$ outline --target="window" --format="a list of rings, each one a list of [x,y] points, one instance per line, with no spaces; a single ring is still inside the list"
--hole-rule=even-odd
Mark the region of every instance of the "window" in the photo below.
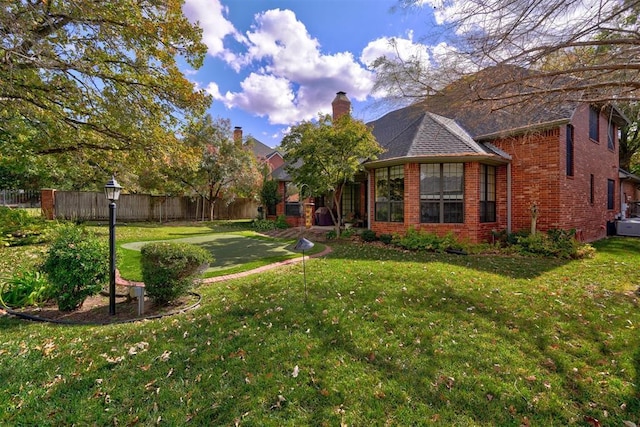
[[[590,203],[593,204],[594,202],[594,175],[592,174],[590,174]]]
[[[599,110],[595,107],[591,106],[589,112],[589,138],[595,141],[599,141],[599,115],[600,117]]]
[[[348,184],[343,187],[343,192],[341,198],[341,208],[342,216],[345,217],[350,213],[357,214],[360,210],[360,201],[359,197],[360,191],[360,183],[355,183],[353,184]]]
[[[615,181],[608,178],[607,183],[607,209],[611,210],[614,209],[615,186]]]
[[[375,169],[375,220],[385,222],[404,222],[404,167],[403,165],[386,168]]]
[[[448,163],[444,164],[420,164],[420,208],[421,216],[420,221],[423,223],[460,223],[464,222],[464,167],[462,163]]]
[[[574,176],[574,127],[571,125],[567,125],[566,132],[566,176]]]
[[[613,123],[609,123],[608,126],[608,133],[607,131],[608,137],[608,149],[613,150],[615,149],[615,126]]]
[[[298,187],[292,182],[287,182],[285,188],[285,216],[301,216],[301,211],[300,196]]]
[[[480,222],[496,222],[496,167],[482,164],[480,166]]]

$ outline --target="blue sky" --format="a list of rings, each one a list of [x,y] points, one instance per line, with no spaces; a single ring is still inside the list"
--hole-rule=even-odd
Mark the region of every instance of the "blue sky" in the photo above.
[[[427,59],[443,42],[444,31],[438,31],[432,6],[426,5],[417,10],[406,11],[393,7],[399,5],[396,0],[186,0],[184,10],[187,18],[203,27],[203,39],[209,49],[203,67],[198,70],[184,69],[186,75],[199,87],[211,94],[214,100],[209,112],[214,117],[230,118],[232,126],[241,126],[245,135],[251,135],[269,146],[278,145],[287,129],[303,120],[313,119],[319,112],[328,113],[336,92],[345,91],[351,100],[354,117],[368,122],[386,113],[384,109],[371,107],[383,94],[371,94],[375,76],[368,64],[378,57],[396,55],[389,42],[393,38],[404,56],[418,54]]]

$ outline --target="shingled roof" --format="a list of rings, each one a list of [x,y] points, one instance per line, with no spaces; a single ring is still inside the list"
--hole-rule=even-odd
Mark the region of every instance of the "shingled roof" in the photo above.
[[[247,143],[250,144],[252,150],[256,157],[261,158],[268,159],[272,156],[276,154],[280,154],[282,156],[278,151],[270,147],[258,140],[252,137],[247,138]]]
[[[470,157],[506,157],[503,153],[492,147],[477,142],[460,126],[452,119],[426,111],[416,106],[410,106],[389,113],[375,121],[368,123],[372,128],[372,132],[378,142],[386,151],[378,156],[376,163],[388,161],[393,159],[442,156],[461,157],[465,156]]]
[[[574,94],[571,100],[561,88],[577,85],[580,81],[569,76],[550,76],[515,66],[494,66],[458,80],[445,88],[438,94],[425,98],[420,104],[420,108],[455,120],[477,141],[484,141],[562,125],[570,121],[579,104],[577,100],[582,95]],[[616,108],[609,105],[597,105],[609,111],[614,121],[621,125],[627,121],[626,117]]]

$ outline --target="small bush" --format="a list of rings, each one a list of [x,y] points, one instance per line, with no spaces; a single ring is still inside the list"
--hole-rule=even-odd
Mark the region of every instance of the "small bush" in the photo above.
[[[44,275],[37,271],[22,270],[18,272],[13,276],[0,282],[0,301],[3,305],[15,308],[41,305],[53,297],[52,287],[49,283]]]
[[[278,228],[276,222],[271,220],[261,219],[257,219],[252,222],[252,228],[257,231],[269,231]]]
[[[341,237],[347,239],[351,238],[355,233],[356,235],[356,230],[352,228],[346,228],[341,231]]]
[[[49,250],[43,267],[53,288],[59,311],[73,311],[80,307],[87,297],[98,293],[109,280],[109,250],[108,243],[82,228],[71,225],[67,225],[61,229],[58,236],[54,241]]]
[[[368,229],[366,229],[362,231],[361,236],[360,234],[361,238],[364,242],[372,242],[377,240],[377,236],[375,231]]]
[[[592,255],[594,251],[590,245],[580,243],[575,238],[575,230],[549,229],[546,234],[540,233],[518,237],[516,245],[518,252],[524,255],[545,256],[566,259],[574,259],[587,257]]]
[[[287,223],[285,215],[279,215],[276,220],[275,222],[276,228],[281,229],[285,229],[290,228],[290,225]]]
[[[325,235],[326,239],[329,240],[333,240],[337,238],[337,234],[335,230],[329,230]]]
[[[381,242],[388,245],[392,243],[393,239],[393,236],[390,234],[383,233],[385,234],[380,234],[379,239]]]
[[[142,273],[146,294],[158,304],[166,304],[184,295],[192,288],[196,276],[200,273],[202,268],[213,262],[213,258],[209,252],[202,248],[191,244],[170,242],[155,242],[143,246],[141,250],[141,261]]]

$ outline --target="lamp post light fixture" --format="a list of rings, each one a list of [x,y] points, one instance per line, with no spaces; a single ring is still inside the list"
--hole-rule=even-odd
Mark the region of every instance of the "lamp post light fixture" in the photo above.
[[[111,179],[105,186],[105,195],[109,202],[109,239],[110,261],[110,276],[109,299],[109,315],[116,315],[115,304],[116,264],[115,237],[115,229],[116,219],[115,215],[116,207],[116,202],[119,198],[122,187],[117,182],[113,176]]]

